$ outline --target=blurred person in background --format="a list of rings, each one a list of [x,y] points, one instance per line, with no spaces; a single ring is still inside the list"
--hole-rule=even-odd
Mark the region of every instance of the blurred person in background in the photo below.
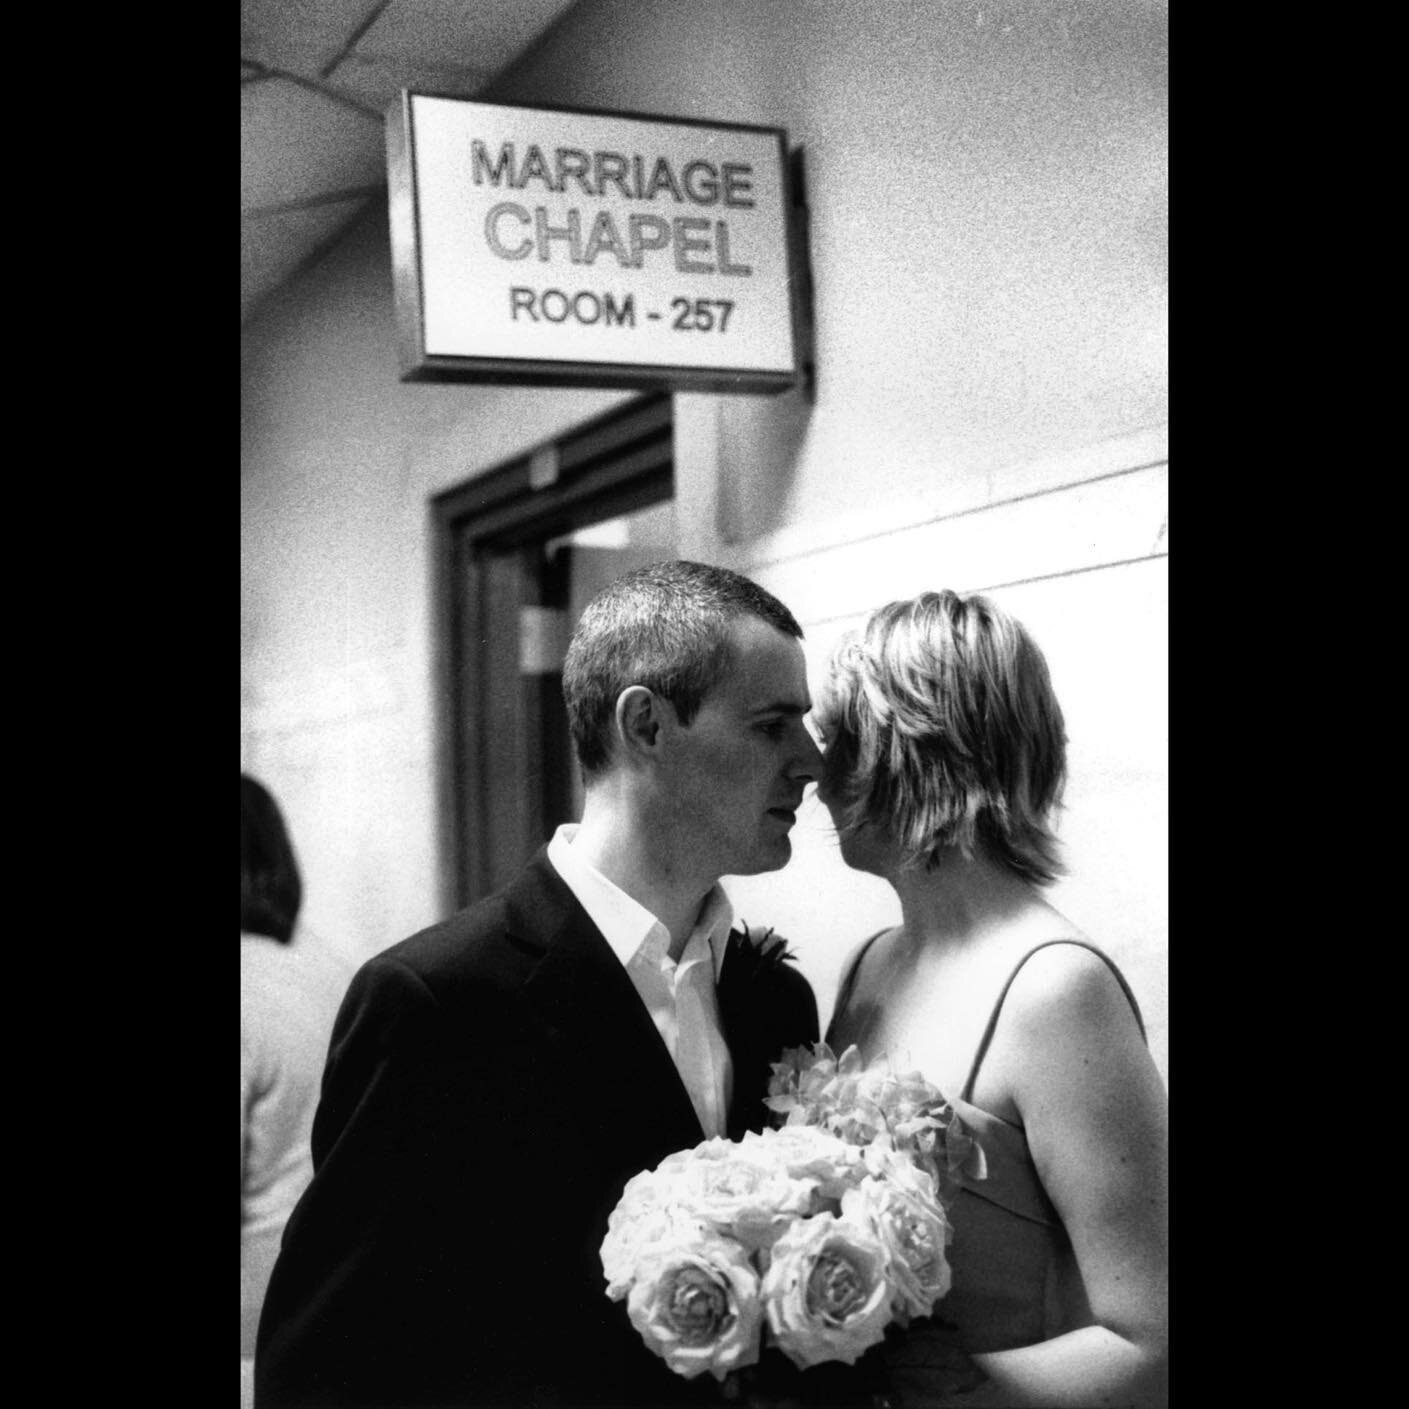
[[[241,1070],[242,1099],[241,1304],[242,1397],[246,1404],[252,1399],[252,1365],[259,1314],[287,1218],[312,1175],[310,1133],[333,1021],[351,975],[351,966],[296,926],[302,898],[302,880],[284,821],[272,795],[254,779],[241,774]]]

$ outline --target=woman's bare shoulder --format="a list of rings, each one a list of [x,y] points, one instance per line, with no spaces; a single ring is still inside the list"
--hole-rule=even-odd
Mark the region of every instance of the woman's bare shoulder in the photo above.
[[[1119,1117],[1134,1125],[1158,1124],[1164,1104],[1164,1089],[1131,1000],[1120,980],[1099,954],[1077,944],[1054,944],[1033,953],[1014,979],[1004,1010],[1002,1041],[995,1041],[993,1077],[1014,1103],[1033,1141],[1035,1120],[1048,1131],[1081,1128],[1084,1121]]]
[[[1111,963],[1093,948],[1090,940],[1075,931],[1032,951],[1014,975],[1005,1007],[1011,1007],[1011,1019],[1029,1026],[1084,1030],[1131,1024],[1138,1028],[1131,1002]]]

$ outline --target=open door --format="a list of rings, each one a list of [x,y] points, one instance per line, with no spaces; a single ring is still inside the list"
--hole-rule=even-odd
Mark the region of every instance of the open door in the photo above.
[[[560,823],[580,817],[581,793],[561,692],[562,663],[572,628],[586,603],[601,586],[632,566],[676,556],[673,506],[673,422],[668,395],[637,400],[434,501],[441,542],[444,700],[447,746],[442,789],[448,907],[457,909],[503,886]]]

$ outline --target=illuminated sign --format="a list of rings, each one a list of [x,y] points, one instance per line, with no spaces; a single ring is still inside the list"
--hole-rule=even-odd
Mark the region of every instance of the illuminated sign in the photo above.
[[[387,120],[392,249],[403,379],[777,392],[799,383],[799,262],[784,131],[776,128],[484,103],[407,91]]]

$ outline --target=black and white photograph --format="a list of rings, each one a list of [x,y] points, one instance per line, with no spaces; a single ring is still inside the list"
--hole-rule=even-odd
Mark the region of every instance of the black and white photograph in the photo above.
[[[1163,1409],[1169,1402],[1169,7],[1157,0],[241,0],[241,1409]]]

